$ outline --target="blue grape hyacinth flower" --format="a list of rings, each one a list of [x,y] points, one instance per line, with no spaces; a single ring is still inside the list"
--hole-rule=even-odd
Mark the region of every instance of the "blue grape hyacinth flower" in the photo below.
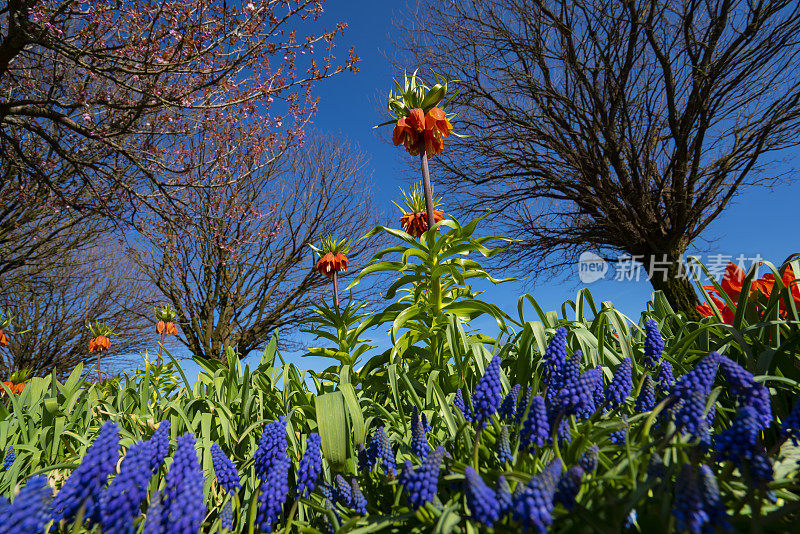
[[[529,411],[520,431],[520,442],[523,446],[528,448],[535,447],[541,448],[547,443],[550,438],[550,428],[545,401],[541,396],[537,395],[531,399]]]
[[[426,456],[421,465],[415,469],[411,466],[410,462],[406,462],[403,472],[401,482],[407,494],[407,499],[410,506],[414,509],[418,509],[425,505],[425,503],[433,501],[438,491],[438,480],[440,467],[445,455],[445,448],[440,446]]]
[[[420,458],[424,458],[430,450],[430,446],[427,440],[425,427],[417,409],[414,405],[411,416],[411,427],[412,435],[411,444],[412,452]]]
[[[2,469],[7,471],[11,467],[16,458],[16,455],[13,446],[9,446],[5,454]]]
[[[203,489],[205,480],[197,455],[195,436],[189,432],[178,437],[176,449],[174,456],[165,480],[163,508],[163,526],[168,534],[196,534],[201,528],[206,512]]]
[[[239,473],[235,465],[223,451],[217,443],[212,443],[211,450],[212,463],[218,483],[224,490],[230,494],[236,493],[241,487],[241,485]]]
[[[632,379],[632,363],[630,358],[625,358],[621,362],[616,371],[611,382],[608,387],[605,396],[607,404],[613,409],[619,407],[630,396],[633,384]]]
[[[156,430],[150,440],[153,445],[151,449],[152,453],[151,463],[151,467],[154,473],[159,470],[163,464],[165,459],[169,453],[170,443],[169,444],[171,424],[168,420],[165,420],[160,422]]]
[[[504,399],[498,410],[498,414],[502,420],[510,422],[514,419],[515,413],[515,408],[516,408],[521,387],[518,383],[511,388],[511,389]]]
[[[645,333],[646,333],[644,345],[645,362],[650,368],[655,368],[660,360],[664,347],[664,341],[659,330],[658,323],[652,319],[648,319],[645,323]]]
[[[472,401],[474,412],[474,419],[481,427],[485,427],[488,422],[499,407],[502,401],[502,386],[500,376],[500,368],[502,360],[499,355],[495,355],[487,366],[483,375],[479,381],[473,394]]]
[[[655,392],[654,383],[650,375],[645,375],[640,392],[635,401],[635,408],[637,412],[647,412],[653,410],[655,407]]]
[[[569,468],[566,472],[562,474],[557,485],[555,500],[560,503],[568,510],[572,510],[575,505],[577,496],[580,490],[582,479],[584,475],[584,471],[581,466],[577,465]]]
[[[318,433],[311,433],[306,440],[306,449],[304,454],[299,463],[297,474],[297,493],[301,496],[306,496],[309,492],[313,492],[322,471],[321,438]]]
[[[102,495],[100,500],[101,508],[101,517],[103,532],[109,534],[127,534],[135,519],[139,516],[141,505],[147,496],[148,485],[153,474],[152,467],[153,445],[152,441],[143,441],[135,444],[129,448],[121,463],[119,474],[114,478],[108,488]]]
[[[275,421],[269,424],[262,435],[262,442],[270,448],[258,456],[257,471],[263,468],[262,482],[258,499],[258,506],[257,519],[262,531],[271,533],[273,524],[278,520],[289,494],[288,476],[291,463],[287,453],[288,448],[285,417],[280,417]]]
[[[265,479],[272,464],[277,461],[281,454],[285,455],[287,448],[286,425],[285,417],[281,416],[276,420],[267,424],[262,432],[257,449],[253,456],[255,471],[259,479]]]
[[[95,441],[87,450],[81,463],[73,472],[57,494],[52,505],[52,517],[54,521],[64,520],[68,523],[72,522],[81,506],[87,504],[87,510],[94,510],[86,515],[91,516],[95,519],[99,519],[99,498],[108,481],[108,477],[115,471],[120,452],[119,429],[115,423],[106,421],[101,428]]]
[[[467,466],[465,470],[467,506],[469,507],[470,514],[474,519],[488,527],[492,527],[500,517],[500,505],[495,492],[483,480],[473,467]]]
[[[542,359],[544,364],[545,378],[548,382],[548,386],[552,387],[555,382],[558,388],[562,382],[562,372],[567,359],[566,341],[567,335],[567,329],[563,327],[559,327],[555,332],[546,349]]]
[[[0,532],[11,534],[17,534],[42,533],[50,520],[50,505],[53,495],[52,490],[48,483],[47,477],[42,475],[35,475],[28,480],[12,503],[5,503],[0,510]]]

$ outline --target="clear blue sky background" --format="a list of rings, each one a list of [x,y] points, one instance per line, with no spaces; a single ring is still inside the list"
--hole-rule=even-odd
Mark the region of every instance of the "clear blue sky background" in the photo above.
[[[378,208],[384,210],[387,224],[396,224],[397,210],[389,201],[397,199],[400,187],[407,187],[409,182],[407,154],[390,144],[391,126],[373,130],[372,126],[385,120],[385,100],[395,74],[387,58],[394,57],[393,42],[399,31],[395,23],[407,15],[406,4],[382,1],[344,0],[326,0],[322,23],[330,28],[338,21],[346,21],[350,27],[337,40],[338,57],[344,59],[351,45],[362,59],[358,74],[346,73],[322,82],[315,92],[320,98],[319,110],[311,127],[317,131],[341,134],[357,144],[370,158],[369,166],[375,185],[375,196]],[[700,253],[705,258],[712,254],[753,257],[757,254],[777,264],[792,253],[800,251],[800,245],[795,238],[798,221],[797,203],[800,198],[800,179],[777,190],[751,189],[736,201],[705,233],[706,243],[701,243],[689,253]],[[581,286],[576,271],[565,279],[536,282],[511,282],[485,294],[485,298],[501,306],[507,313],[515,315],[518,295],[529,291],[546,310],[558,310],[565,299],[573,299]],[[646,307],[652,288],[645,278],[638,282],[600,281],[589,285],[596,302],[611,300],[615,306],[635,320]],[[292,353],[283,355],[302,368],[321,368],[322,362],[300,358]],[[776,167],[776,172],[783,172],[800,164],[795,153],[787,154],[788,164]],[[432,180],[436,179],[436,159],[431,162]],[[196,375],[195,365],[188,364],[189,376]],[[383,333],[375,344],[388,345]],[[446,199],[447,192],[440,188],[436,192]],[[258,361],[252,356],[245,361]]]

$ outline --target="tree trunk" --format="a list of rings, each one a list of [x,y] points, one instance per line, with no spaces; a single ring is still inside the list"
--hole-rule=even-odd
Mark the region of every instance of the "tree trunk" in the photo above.
[[[684,312],[692,320],[699,320],[700,316],[696,309],[700,302],[695,291],[691,278],[682,259],[682,254],[676,253],[657,253],[645,256],[644,266],[654,289],[662,291],[673,308],[677,312]]]

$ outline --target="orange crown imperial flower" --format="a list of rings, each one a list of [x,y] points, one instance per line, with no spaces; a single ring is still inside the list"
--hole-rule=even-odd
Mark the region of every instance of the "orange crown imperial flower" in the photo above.
[[[395,146],[403,145],[410,155],[414,156],[419,154],[424,145],[428,157],[441,154],[443,150],[443,138],[449,136],[452,131],[452,126],[443,109],[452,99],[441,103],[447,93],[447,80],[442,77],[435,75],[439,83],[430,88],[415,73],[410,76],[404,74],[404,83],[395,82],[396,87],[389,95],[388,109],[394,118],[379,125],[395,124],[392,137]]]
[[[177,335],[177,330],[173,322],[178,313],[167,305],[160,309],[156,308],[155,313],[156,319],[158,320],[155,327],[156,333],[168,335],[171,334]]]
[[[2,329],[1,331],[0,329],[0,346],[4,346],[3,347],[7,346],[9,341],[7,336]]]
[[[349,260],[346,255],[350,249],[350,243],[346,240],[336,241],[330,235],[327,238],[322,240],[320,247],[316,247],[312,246],[312,248],[320,257],[315,266],[317,272],[331,279],[335,273],[342,272],[346,272]]]
[[[112,329],[104,324],[97,322],[95,325],[89,324],[88,327],[93,337],[89,340],[88,348],[89,352],[96,352],[100,353],[109,350],[110,346],[110,336],[115,335]]]
[[[110,342],[109,338],[103,335],[99,335],[90,340],[88,346],[89,352],[104,352],[110,348]]]
[[[404,200],[405,207],[393,202],[399,208],[403,214],[399,221],[402,229],[413,237],[418,238],[428,230],[427,214],[424,196],[420,184],[415,184],[409,194],[401,190]],[[434,223],[437,223],[445,219],[445,214],[441,211],[434,209]],[[434,196],[433,201],[434,208],[438,206],[441,202],[440,198]]]

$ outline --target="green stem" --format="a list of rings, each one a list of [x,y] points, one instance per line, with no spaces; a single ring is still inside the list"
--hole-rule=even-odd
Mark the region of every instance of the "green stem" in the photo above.
[[[479,427],[476,433],[473,446],[473,467],[478,471],[479,449],[480,439],[482,434],[483,428]]]
[[[287,517],[285,530],[283,531],[287,533],[290,532],[291,525],[293,524],[293,519],[299,505],[300,497],[298,497],[294,502]]]

